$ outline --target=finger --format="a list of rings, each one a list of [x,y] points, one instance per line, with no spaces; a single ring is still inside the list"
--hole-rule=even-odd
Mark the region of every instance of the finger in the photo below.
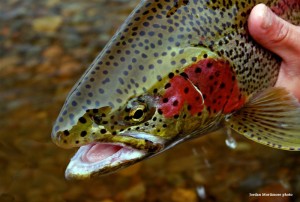
[[[300,45],[297,38],[299,38],[300,34],[300,28],[289,23],[285,21],[273,13],[268,7],[263,4],[259,4],[253,8],[250,15],[248,22],[249,31],[250,33],[256,41],[266,48],[280,56],[285,62],[297,60],[295,59],[299,57],[300,49]]]

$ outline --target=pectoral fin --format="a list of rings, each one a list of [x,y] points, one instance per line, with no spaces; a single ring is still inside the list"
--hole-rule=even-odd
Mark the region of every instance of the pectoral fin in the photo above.
[[[300,151],[300,105],[296,99],[289,92],[282,88],[270,88],[253,96],[245,106],[240,110],[228,117],[225,124],[240,134],[259,143],[272,147],[285,150],[296,151]]]

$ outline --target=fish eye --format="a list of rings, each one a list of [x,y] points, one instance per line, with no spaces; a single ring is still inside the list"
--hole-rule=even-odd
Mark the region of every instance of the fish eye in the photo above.
[[[134,107],[130,110],[129,115],[134,122],[139,122],[143,121],[143,120],[145,117],[146,106],[142,105],[139,105]]]
[[[135,97],[131,98],[127,103],[125,107],[122,111],[122,115],[121,114],[120,118],[122,117],[123,123],[131,126],[135,125],[140,124],[149,120],[150,120],[155,113],[156,109],[154,105],[155,104],[155,100],[151,97],[147,95],[141,95],[143,96]]]

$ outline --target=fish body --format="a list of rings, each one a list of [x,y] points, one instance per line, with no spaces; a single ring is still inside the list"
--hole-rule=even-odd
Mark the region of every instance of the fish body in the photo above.
[[[172,1],[142,0],[76,84],[70,92],[53,128],[52,139],[59,146],[65,148],[80,147],[68,166],[66,173],[66,178],[84,178],[109,173],[161,152],[181,142],[226,126],[249,138],[266,145],[287,150],[300,150],[300,110],[299,103],[283,89],[273,88],[279,72],[280,59],[254,42],[247,31],[247,19],[253,6],[259,3],[264,3],[271,7],[277,14],[295,24],[300,23],[296,15],[300,10],[300,2],[296,0],[266,0],[256,1],[232,0],[228,1],[184,0]]]

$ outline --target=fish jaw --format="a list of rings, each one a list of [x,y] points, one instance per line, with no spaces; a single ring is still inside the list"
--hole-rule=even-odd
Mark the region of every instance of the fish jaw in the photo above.
[[[91,178],[92,176],[99,175],[107,174],[117,170],[121,168],[126,167],[139,161],[147,157],[147,153],[145,151],[139,150],[119,144],[97,143],[93,143],[80,147],[79,149],[70,161],[65,172],[66,179],[78,179]]]
[[[128,141],[128,137],[132,142],[121,141],[123,140],[117,141],[105,142],[97,141],[81,146],[72,158],[69,163],[66,169],[65,174],[66,179],[84,179],[102,175],[109,174],[118,170],[129,166],[149,157],[161,152],[165,150],[164,147],[165,141],[151,135],[142,133],[131,133],[127,134],[122,134],[125,136],[119,136],[120,138],[125,137]],[[147,146],[129,145],[133,142],[139,142],[139,140],[144,140],[147,142]]]

